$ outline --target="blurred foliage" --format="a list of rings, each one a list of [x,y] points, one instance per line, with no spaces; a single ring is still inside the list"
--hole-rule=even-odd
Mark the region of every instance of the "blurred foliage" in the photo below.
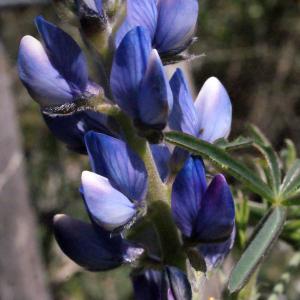
[[[195,86],[199,89],[208,76],[217,76],[227,88],[233,102],[234,112],[233,136],[242,131],[245,123],[249,121],[259,126],[277,147],[283,143],[283,137],[292,139],[300,149],[300,106],[299,89],[300,67],[300,21],[299,17],[300,2],[296,0],[281,1],[277,0],[254,1],[238,0],[205,0],[200,2],[200,11],[198,40],[191,49],[196,53],[205,53],[205,56],[190,63],[195,81]],[[12,74],[22,130],[24,148],[27,164],[27,172],[32,202],[39,220],[40,230],[40,239],[46,264],[49,271],[49,281],[55,299],[66,300],[103,299],[107,300],[122,299],[132,299],[130,282],[128,278],[129,269],[123,268],[108,273],[94,274],[82,271],[61,254],[53,240],[52,229],[52,216],[58,212],[69,213],[74,217],[87,218],[78,190],[81,171],[88,168],[88,163],[86,158],[72,153],[53,137],[44,124],[37,105],[32,101],[18,79],[15,65],[20,38],[26,34],[37,35],[33,22],[34,17],[41,14],[73,33],[78,41],[78,34],[75,29],[59,21],[51,5],[28,7],[24,6],[0,11],[0,38],[5,43],[8,58],[12,67]],[[266,290],[279,280],[281,267],[280,263],[288,259],[292,250],[285,245],[274,250],[260,279],[268,286],[263,286],[262,291]],[[288,299],[299,299],[300,292],[295,279]],[[261,299],[266,299],[262,293]]]

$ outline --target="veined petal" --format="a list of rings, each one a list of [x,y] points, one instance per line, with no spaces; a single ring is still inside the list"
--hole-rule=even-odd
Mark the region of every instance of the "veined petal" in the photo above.
[[[152,40],[156,31],[157,17],[157,11],[156,0],[127,0],[127,8],[126,17],[123,23],[119,29],[116,35],[115,42],[117,48],[128,31],[132,29],[137,26],[143,27],[148,30]]]
[[[170,85],[173,93],[173,100],[174,98],[173,108],[169,120],[169,125],[171,129],[179,131],[196,136],[198,136],[199,130],[200,121],[195,109],[193,100],[189,90],[188,85],[184,77],[184,75],[181,69],[177,69],[170,81]]]
[[[151,145],[150,145],[152,153],[154,159],[162,181],[165,181],[167,178],[169,174],[169,166],[171,155],[169,148],[166,145],[162,144],[153,144]]]
[[[110,183],[127,197],[132,200],[141,200],[144,198],[147,188],[147,172],[144,164],[140,158],[122,141],[112,137],[103,134],[92,132],[86,133],[85,140],[93,171],[109,179]]]
[[[68,83],[75,96],[85,92],[88,82],[88,73],[86,59],[80,48],[74,40],[66,33],[56,26],[48,22],[41,17],[36,17],[36,23],[39,32],[43,40],[50,62],[59,73]]]
[[[173,215],[175,222],[185,237],[190,237],[193,232],[193,225],[197,219],[196,219],[200,208],[200,204],[204,193],[206,189],[206,184],[205,171],[204,167],[203,162],[200,158],[194,158],[190,157],[186,162],[184,166],[177,176],[173,185],[171,203],[171,207]]]
[[[122,240],[120,236],[110,237],[110,234],[100,229],[96,231],[93,225],[77,220],[65,215],[56,215],[54,219],[54,231],[55,237],[60,247],[65,254],[79,265],[91,271],[102,271],[115,268],[121,265],[123,261],[122,254]]]
[[[155,36],[154,46],[160,53],[164,53],[169,52],[178,53],[188,46],[193,36],[195,29],[197,21],[198,13],[198,0],[158,0],[158,17],[157,30]]]
[[[193,236],[198,240],[202,242],[219,242],[220,240],[228,238],[231,234],[234,227],[235,214],[234,201],[229,187],[223,175],[219,174],[214,177],[202,199],[200,209],[197,218],[196,217]]]
[[[145,75],[141,83],[140,93],[138,98],[139,116],[139,120],[141,120],[143,124],[156,126],[161,127],[162,130],[165,127],[169,113],[172,108],[173,104],[173,97],[171,89],[168,80],[164,71],[162,63],[156,50],[152,50]]]
[[[55,137],[67,145],[67,147],[74,151],[84,154],[87,154],[87,150],[85,144],[84,137],[85,133],[92,130],[103,133],[113,135],[117,134],[117,124],[114,123],[116,122],[106,115],[97,112],[89,111],[83,111],[85,112],[80,112],[70,115],[53,117],[48,115],[42,114],[45,121],[48,127]]]
[[[73,101],[73,93],[67,82],[53,66],[50,61],[41,43],[33,37],[29,36],[25,36],[21,40],[18,57],[18,69],[20,78],[23,83],[34,100],[43,106],[54,105],[58,105]]]
[[[235,236],[236,233],[235,226],[230,236],[226,241],[217,243],[213,243],[201,244],[197,247],[199,251],[203,257],[206,263],[206,265],[207,271],[211,271],[213,268],[217,268],[223,261],[229,252],[232,248],[234,244]]]
[[[113,188],[108,179],[92,172],[84,171],[82,174],[82,185],[84,198],[88,209],[91,216],[95,222],[108,231],[112,231],[130,222],[136,213],[135,205],[125,196],[114,188]]]
[[[140,85],[146,71],[148,61],[151,51],[151,41],[149,33],[141,27],[136,27],[128,32],[120,44],[120,45],[116,51],[112,67],[110,80],[111,82],[111,86],[115,101],[127,114],[134,118],[138,118],[138,103],[137,105]]]
[[[213,142],[220,138],[226,138],[229,134],[231,126],[232,116],[232,108],[230,99],[225,89],[221,83],[218,79],[214,77],[210,77],[204,84],[195,102],[195,106],[200,122],[200,129],[201,131],[200,138],[204,140],[209,142]]]

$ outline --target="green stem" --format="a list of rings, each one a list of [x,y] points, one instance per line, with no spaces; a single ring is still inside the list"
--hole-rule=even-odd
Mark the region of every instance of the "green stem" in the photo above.
[[[162,260],[164,265],[168,265],[175,266],[186,272],[186,258],[181,246],[181,245],[177,229],[171,214],[169,205],[162,201],[155,201],[150,203],[148,209],[148,217],[153,223],[157,231],[161,248],[162,254]]]

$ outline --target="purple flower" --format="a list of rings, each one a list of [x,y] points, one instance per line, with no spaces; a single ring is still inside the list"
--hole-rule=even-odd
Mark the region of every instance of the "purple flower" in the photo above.
[[[127,113],[140,128],[146,127],[154,128],[161,131],[165,126],[173,104],[173,98],[169,83],[163,68],[163,66],[156,50],[152,50],[150,37],[147,31],[140,27],[136,27],[126,34],[115,54],[111,74],[111,86],[115,102],[120,106],[123,111]]]
[[[187,133],[211,143],[220,138],[226,138],[229,134],[231,126],[232,114],[232,108],[230,99],[225,89],[218,79],[214,77],[207,79],[200,91],[197,98],[194,103],[189,90],[188,85],[181,70],[177,69],[170,81],[174,99],[173,107],[169,121],[169,125],[171,129]]]
[[[78,220],[77,220],[65,215],[56,215],[54,219],[54,232],[56,240],[64,253],[79,265],[91,271],[100,271],[109,270],[117,267],[124,263],[128,263],[132,262],[143,254],[144,250],[141,248],[122,239],[120,235],[112,237],[110,233],[94,225]]]
[[[86,59],[80,48],[74,40],[66,33],[54,25],[46,21],[41,17],[36,17],[36,24],[44,44],[42,44],[32,36],[26,36],[22,38],[19,51],[18,62],[19,75],[21,80],[34,100],[42,106],[60,105],[84,98],[89,98],[98,94],[100,90],[99,86],[89,80]]]
[[[215,175],[208,187],[206,182],[204,165],[200,158],[190,157],[186,162],[184,166],[177,176],[173,185],[171,205],[173,216],[176,224],[186,239],[207,246],[213,243],[218,245],[216,253],[227,254],[228,250],[231,246],[231,242],[225,242],[231,237],[234,230],[235,222],[235,211],[233,198],[228,185],[223,175]],[[206,248],[209,256],[214,256],[214,247]],[[227,244],[222,245],[223,241]],[[202,254],[205,256],[205,250]]]
[[[157,300],[161,299],[172,300],[188,300],[192,299],[191,287],[185,274],[177,268],[169,266],[166,266],[162,271],[149,269],[143,271],[135,274],[132,276],[132,280],[134,289],[134,299],[139,300]]]
[[[157,49],[160,54],[177,54],[187,48],[192,41],[196,26],[198,14],[198,0],[127,0],[127,16],[117,33],[115,41],[117,48],[126,34],[126,33],[136,26],[141,26],[148,30],[152,41],[153,47]]]

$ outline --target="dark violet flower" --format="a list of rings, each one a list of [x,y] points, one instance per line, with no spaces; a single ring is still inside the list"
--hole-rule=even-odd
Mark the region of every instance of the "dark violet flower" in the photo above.
[[[192,294],[191,287],[188,281],[187,277],[183,272],[178,269],[174,267],[166,266],[163,271],[148,269],[140,272],[133,275],[132,279],[134,290],[134,300],[159,300],[163,299],[170,300],[188,300],[192,299]]]
[[[59,245],[65,254],[78,264],[83,267],[91,271],[100,271],[109,270],[117,267],[124,263],[129,263],[133,261],[143,254],[144,250],[137,246],[132,244],[118,236],[111,237],[111,234],[96,226],[77,220],[65,215],[56,215],[54,219],[54,231],[55,237]]]
[[[227,253],[231,242],[226,243],[224,248],[221,244],[230,238],[234,229],[235,223],[235,211],[233,198],[228,185],[223,175],[219,174],[214,177],[207,188],[204,165],[200,158],[189,157],[184,166],[177,176],[173,185],[171,205],[175,222],[181,231],[184,237],[189,240],[204,245],[209,245],[212,243],[220,243],[217,252]],[[213,246],[207,250],[210,256],[214,255]]]
[[[152,50],[150,37],[147,31],[140,27],[136,27],[128,32],[122,41],[115,54],[111,74],[111,86],[115,101],[121,108],[125,112],[132,118],[136,125],[142,128],[145,127],[154,128],[161,131],[165,126],[173,104],[173,98],[169,83],[163,68],[163,66],[156,50]]]
[[[141,26],[148,30],[150,34],[153,46],[161,54],[176,54],[181,52],[188,47],[192,41],[196,26],[198,14],[198,0],[127,0],[127,15],[125,20],[116,34],[116,46],[118,47],[126,33],[136,26]]]
[[[46,21],[41,17],[36,17],[36,24],[44,44],[42,44],[32,36],[26,36],[22,38],[19,51],[18,62],[19,75],[21,80],[34,100],[38,102],[42,107],[54,105],[60,105],[84,98],[86,99],[98,95],[101,89],[98,85],[89,81],[86,59],[80,48],[74,40],[66,33],[54,25]]]
[[[71,115],[61,116],[51,116],[44,114],[42,114],[45,121],[48,127],[53,134],[57,138],[67,145],[68,148],[74,151],[78,152],[82,154],[86,154],[87,152],[84,139],[84,135],[91,130],[104,133],[109,134],[113,136],[118,135],[118,126],[115,121],[115,120],[108,116],[107,115],[92,111],[84,111],[82,112],[78,112]]]
[[[173,108],[169,120],[169,125],[171,129],[181,131],[212,143],[213,142],[220,138],[226,138],[230,133],[232,117],[232,108],[230,99],[225,89],[218,79],[214,77],[210,77],[204,84],[199,93],[197,98],[194,103],[189,90],[188,85],[181,70],[177,69],[170,82],[174,98]]]
[[[134,299],[137,300],[159,300],[161,299],[161,295],[162,281],[163,275],[161,271],[157,270],[147,269],[149,270],[142,271],[131,276],[134,290]]]

